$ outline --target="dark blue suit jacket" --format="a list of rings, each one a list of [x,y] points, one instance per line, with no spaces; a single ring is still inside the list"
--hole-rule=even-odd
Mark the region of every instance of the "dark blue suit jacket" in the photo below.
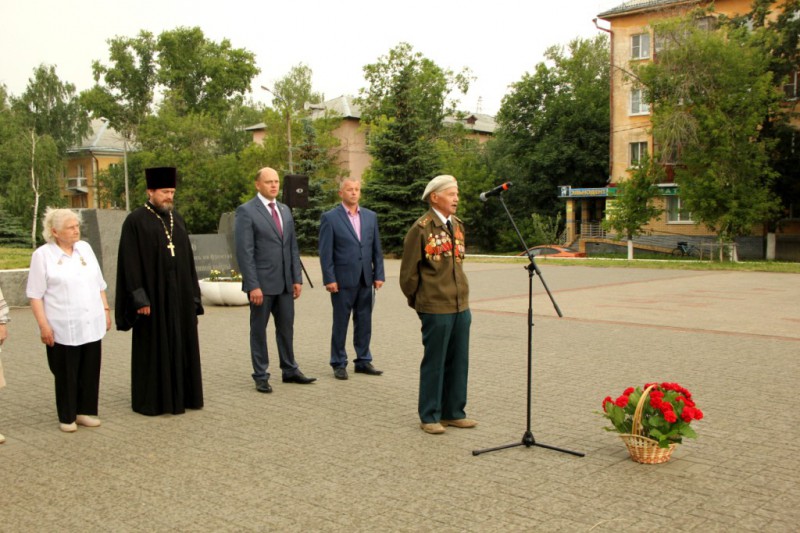
[[[375,280],[385,281],[384,263],[378,228],[376,212],[360,207],[361,227],[361,240],[359,240],[345,210],[341,203],[334,208],[322,214],[321,219],[319,241],[319,252],[324,284],[337,283],[340,289],[356,288],[362,279],[367,286],[371,286]]]
[[[257,196],[236,209],[234,237],[237,259],[243,282],[242,290],[248,292],[259,287],[265,295],[276,295],[292,291],[292,284],[302,284],[302,274],[299,251],[294,226],[293,218],[289,209],[285,204],[277,203],[283,223],[283,238],[268,209]]]

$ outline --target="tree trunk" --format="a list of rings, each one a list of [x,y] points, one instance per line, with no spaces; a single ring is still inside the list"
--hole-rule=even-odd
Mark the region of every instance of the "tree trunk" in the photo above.
[[[36,233],[38,221],[38,210],[40,195],[38,185],[36,178],[35,167],[36,137],[35,131],[31,128],[31,161],[30,165],[31,177],[31,184],[34,195],[34,207],[31,234],[31,241],[32,249],[36,249]]]
[[[627,241],[627,247],[628,257],[627,255],[628,260],[630,260],[634,259],[634,245],[632,236],[629,235]]]

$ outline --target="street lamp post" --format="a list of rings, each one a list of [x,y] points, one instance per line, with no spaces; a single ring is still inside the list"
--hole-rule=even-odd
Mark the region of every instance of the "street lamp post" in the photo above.
[[[128,139],[127,134],[122,134],[123,146],[123,159],[124,177],[125,199],[125,204],[126,212],[130,212],[129,191],[129,179],[127,159],[128,147]],[[105,117],[99,117],[99,120],[105,123],[108,128],[110,125],[110,120]],[[119,135],[118,131],[116,135]]]
[[[129,192],[129,185],[128,164],[127,159],[128,147],[127,136],[124,136],[123,143],[123,155],[124,175],[125,197],[125,204],[126,212],[130,213]]]

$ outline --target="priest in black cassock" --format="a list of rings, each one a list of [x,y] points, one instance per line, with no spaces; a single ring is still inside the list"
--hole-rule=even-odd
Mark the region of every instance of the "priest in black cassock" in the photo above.
[[[148,202],[130,213],[123,224],[119,247],[115,310],[117,330],[132,330],[132,407],[135,412],[146,415],[181,414],[186,408],[197,409],[203,408],[203,396],[197,324],[203,310],[193,254],[184,220],[173,208],[176,180],[176,169],[171,167],[146,168]]]

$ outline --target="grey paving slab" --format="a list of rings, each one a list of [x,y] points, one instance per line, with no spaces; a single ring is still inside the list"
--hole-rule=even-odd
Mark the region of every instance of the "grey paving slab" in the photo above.
[[[65,435],[58,430],[52,381],[30,309],[13,309],[10,336],[2,354],[8,386],[0,391],[0,430],[8,439],[0,448],[0,531],[432,531],[646,531],[666,527],[678,531],[795,531],[800,517],[798,418],[793,404],[800,347],[800,286],[797,275],[604,268],[539,264],[545,279],[565,316],[558,318],[539,281],[534,279],[532,430],[538,442],[587,453],[581,458],[537,447],[517,447],[473,457],[471,451],[520,441],[526,425],[527,275],[523,265],[467,262],[473,311],[469,413],[480,421],[478,428],[431,436],[419,431],[416,411],[418,368],[421,352],[419,321],[398,290],[399,261],[387,262],[387,283],[377,296],[373,342],[376,366],[386,372],[379,377],[354,374],[345,382],[335,380],[327,363],[331,318],[330,305],[315,258],[303,259],[316,288],[306,285],[297,305],[296,352],[302,371],[320,379],[308,387],[274,381],[272,395],[257,394],[250,379],[247,308],[208,307],[200,326],[206,407],[180,416],[143,417],[130,411],[130,334],[113,331],[104,339],[100,405],[102,427]],[[692,390],[706,418],[696,425],[701,438],[679,447],[670,463],[654,466],[632,463],[617,435],[604,432],[599,410],[602,397],[650,380],[677,381]]]

